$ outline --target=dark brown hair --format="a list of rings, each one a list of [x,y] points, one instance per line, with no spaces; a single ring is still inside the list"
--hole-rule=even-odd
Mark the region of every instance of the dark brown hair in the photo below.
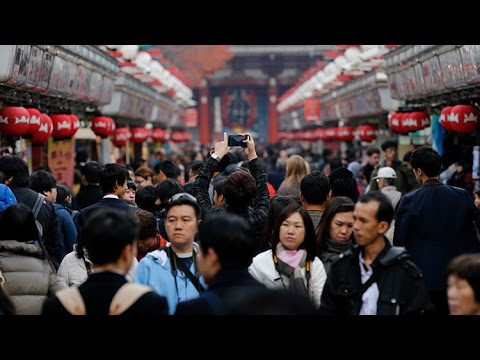
[[[327,239],[329,235],[332,220],[337,213],[349,212],[353,212],[355,205],[353,201],[349,198],[344,196],[340,196],[332,199],[328,204],[323,214],[320,222],[316,231],[317,252],[317,256],[320,256],[321,252],[325,250],[327,245]]]
[[[246,209],[251,203],[255,196],[257,187],[255,180],[251,174],[245,171],[235,171],[228,176],[225,185],[225,199],[228,207],[241,210]]]
[[[139,230],[137,238],[141,241],[147,239],[151,237],[155,237],[159,231],[158,224],[156,219],[154,215],[150,212],[143,210],[139,210],[136,214],[138,220]]]

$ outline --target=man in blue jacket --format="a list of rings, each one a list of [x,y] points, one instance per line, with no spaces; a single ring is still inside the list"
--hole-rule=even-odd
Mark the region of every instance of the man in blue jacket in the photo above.
[[[167,298],[170,314],[175,313],[177,303],[199,297],[200,292],[204,291],[204,284],[198,275],[196,257],[198,253],[198,246],[194,241],[200,218],[200,209],[195,197],[187,193],[179,193],[172,196],[165,206],[165,226],[170,242],[168,247],[150,252],[140,261],[135,273],[134,282],[152,287],[158,294]]]
[[[424,275],[431,300],[435,307],[437,312],[441,314],[448,314],[448,307],[446,293],[446,270],[448,262],[457,255],[468,253],[480,252],[480,243],[477,237],[475,226],[480,227],[480,214],[468,192],[463,189],[445,185],[438,178],[441,166],[441,157],[431,146],[423,146],[416,149],[411,156],[411,164],[416,178],[421,185],[419,189],[403,196],[398,209],[393,244],[405,247]]]

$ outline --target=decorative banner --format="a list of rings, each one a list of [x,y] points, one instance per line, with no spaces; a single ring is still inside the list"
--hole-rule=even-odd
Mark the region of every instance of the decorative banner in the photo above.
[[[255,119],[257,115],[257,107],[255,94],[252,89],[238,88],[231,89],[227,89],[222,92],[222,117],[224,126],[230,128],[239,128],[248,129],[252,128],[255,123]]]
[[[71,189],[73,185],[74,166],[75,166],[74,160],[75,156],[74,150],[75,140],[73,139],[54,141],[53,138],[49,138],[48,145],[48,166],[51,168],[53,175],[56,179],[57,183],[66,183]]]
[[[304,106],[304,117],[306,121],[316,121],[320,120],[320,99],[316,98],[307,98],[309,99],[305,99]]]
[[[194,128],[198,126],[198,112],[196,108],[190,108],[185,110],[185,116],[184,114],[185,123],[185,127]]]

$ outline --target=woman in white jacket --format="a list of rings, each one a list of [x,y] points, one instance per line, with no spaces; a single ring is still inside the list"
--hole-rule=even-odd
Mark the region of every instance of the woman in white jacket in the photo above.
[[[84,247],[82,239],[79,239],[77,243],[73,247],[73,251],[66,255],[63,259],[57,273],[58,279],[67,286],[78,286],[88,279],[88,275],[93,271],[93,265],[88,256],[88,252]],[[137,258],[134,258],[130,269],[126,276],[127,280],[131,282],[133,281],[134,273],[138,264]]]
[[[269,288],[284,288],[305,295],[319,308],[321,296],[327,276],[323,264],[316,255],[316,246],[315,233],[312,221],[307,211],[301,206],[295,203],[287,206],[281,213],[276,223],[271,241],[272,249],[259,254],[254,259],[248,270],[252,276]]]

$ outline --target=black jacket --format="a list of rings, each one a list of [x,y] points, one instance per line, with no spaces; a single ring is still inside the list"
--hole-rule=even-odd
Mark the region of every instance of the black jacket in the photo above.
[[[201,294],[199,298],[194,299],[184,302],[178,303],[175,315],[202,315],[223,314],[228,313],[228,306],[231,299],[235,298],[235,294],[239,294],[244,293],[250,289],[261,288],[265,287],[250,275],[247,270],[243,270],[231,271],[221,271],[209,285],[208,290]]]
[[[422,274],[404,249],[397,247],[392,247],[387,239],[385,239],[386,246],[372,264],[373,272],[382,271],[377,283],[379,290],[379,296],[377,304],[377,315],[392,315],[419,314],[432,311],[432,307],[428,295]],[[322,294],[320,313],[325,314],[358,315],[362,305],[360,290],[362,286],[359,259],[359,255],[363,247],[356,246],[351,254],[344,257],[333,264]]]
[[[81,188],[77,195],[73,198],[72,205],[74,209],[79,210],[83,209],[100,201],[103,197],[103,191],[99,185],[93,185],[89,184]]]
[[[87,280],[82,284],[78,288],[85,304],[86,314],[94,316],[103,316],[108,315],[111,302],[118,289],[127,282],[124,276],[113,272],[91,273]],[[125,316],[150,317],[156,317],[168,314],[168,306],[165,298],[153,292],[148,292],[142,296],[129,308],[121,314]],[[71,315],[63,306],[56,296],[51,296],[45,301],[42,311],[42,315],[59,316],[69,316]]]
[[[448,262],[456,256],[466,253],[480,253],[480,243],[477,237],[474,222],[480,229],[480,214],[471,196],[466,190],[454,187],[447,186],[437,180],[428,180],[421,188],[402,197],[399,203],[396,219],[393,244],[397,246],[403,246],[409,253],[424,275],[428,290],[439,290],[446,289],[447,281],[446,269]]]
[[[248,162],[249,169],[256,182],[257,189],[253,204],[253,208],[249,207],[247,211],[242,213],[237,212],[227,206],[225,210],[214,207],[208,193],[208,189],[214,172],[219,162],[209,156],[204,162],[195,181],[192,191],[200,206],[202,218],[212,213],[225,211],[236,214],[244,218],[251,227],[259,250],[262,241],[265,224],[270,204],[270,199],[267,186],[267,176],[257,158]]]
[[[61,232],[60,223],[52,203],[45,199],[39,211],[37,219],[43,227],[43,234],[42,239],[49,254],[52,259],[54,259],[59,265],[62,259],[62,242],[63,236]],[[15,196],[18,203],[22,203],[31,209],[33,209],[35,203],[38,195],[38,193],[26,187],[12,187],[11,189]]]
[[[112,208],[122,210],[128,212],[132,212],[134,211],[127,202],[121,199],[111,198],[104,198],[96,203],[81,210],[79,214],[75,219],[74,223],[77,230],[77,239],[80,239],[82,229],[87,219],[94,213],[99,209],[104,208]]]

